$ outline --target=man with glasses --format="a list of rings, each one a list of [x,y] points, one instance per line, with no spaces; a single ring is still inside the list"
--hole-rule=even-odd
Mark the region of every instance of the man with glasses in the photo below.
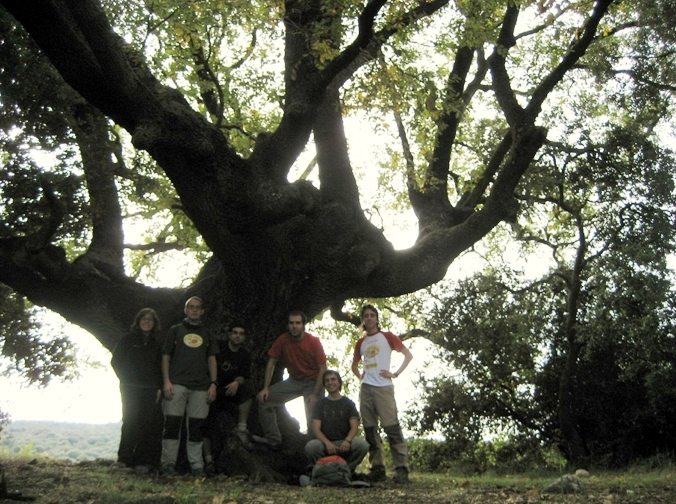
[[[209,406],[217,397],[217,365],[216,356],[219,352],[218,341],[202,326],[201,319],[204,312],[202,301],[199,297],[192,297],[187,300],[184,310],[186,317],[181,323],[171,327],[164,342],[162,359],[164,428],[161,461],[161,473],[166,476],[175,475],[175,466],[178,454],[182,421],[185,413],[187,420],[187,432],[186,451],[192,474],[199,477],[205,475],[202,452],[203,448],[203,425],[209,411]]]

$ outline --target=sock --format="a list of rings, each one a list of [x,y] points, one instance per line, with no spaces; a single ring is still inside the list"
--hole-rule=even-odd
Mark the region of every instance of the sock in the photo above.
[[[247,430],[247,424],[243,422],[239,422],[241,423],[238,423],[238,430],[244,432]]]

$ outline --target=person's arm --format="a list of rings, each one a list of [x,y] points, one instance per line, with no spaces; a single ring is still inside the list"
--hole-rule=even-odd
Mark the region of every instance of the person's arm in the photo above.
[[[339,448],[340,451],[346,453],[350,450],[352,441],[357,435],[359,427],[359,418],[353,417],[349,419],[350,429],[345,439],[341,444]]]
[[[357,376],[360,380],[363,378],[359,367],[360,361],[358,360],[354,360],[351,367],[353,374]]]
[[[170,362],[171,356],[167,354],[162,354],[162,366],[163,386],[163,390],[165,398],[170,400],[173,396],[173,385],[170,380],[169,375]]]
[[[326,448],[327,454],[332,455],[336,454],[338,447],[330,440],[325,436],[321,429],[322,420],[316,419],[312,419],[312,431],[316,439],[320,441],[324,444]]]
[[[399,376],[406,368],[412,359],[413,358],[412,354],[407,347],[403,346],[400,351],[404,355],[404,359],[398,370],[394,374],[388,370],[381,370],[380,375],[384,377],[395,378]]]
[[[315,387],[312,393],[308,398],[308,403],[310,408],[314,408],[314,406],[320,398],[320,394],[323,389],[323,376],[327,369],[326,362],[320,365],[318,372],[318,375],[316,380]]]
[[[215,355],[209,355],[207,361],[209,370],[209,374],[211,382],[208,389],[207,398],[207,402],[209,403],[213,402],[216,398],[217,390],[217,361]]]
[[[257,400],[262,403],[265,403],[268,397],[269,393],[269,388],[272,378],[276,364],[278,360],[270,357],[266,366],[263,389],[257,394]]]
[[[356,376],[361,380],[363,379],[363,375],[360,370],[359,365],[362,359],[360,354],[361,338],[355,346],[353,353],[353,359],[351,369],[354,375]]]

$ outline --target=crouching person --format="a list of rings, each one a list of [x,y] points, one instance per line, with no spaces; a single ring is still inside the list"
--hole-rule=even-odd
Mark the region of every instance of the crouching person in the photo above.
[[[312,439],[306,444],[305,449],[312,465],[322,458],[328,455],[338,455],[346,461],[353,474],[368,452],[369,446],[365,440],[357,437],[359,425],[359,414],[354,402],[341,394],[342,384],[342,379],[339,373],[333,370],[328,370],[323,375],[323,383],[328,395],[317,402],[312,413],[312,431],[316,439]]]

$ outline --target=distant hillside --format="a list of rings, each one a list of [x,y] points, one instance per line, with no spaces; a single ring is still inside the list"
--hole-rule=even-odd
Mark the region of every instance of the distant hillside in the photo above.
[[[102,458],[116,460],[119,441],[121,423],[95,424],[39,421],[13,421],[8,425],[4,426],[0,435],[0,454],[6,451],[11,454],[42,455],[58,459],[69,459],[74,461],[91,460]]]

